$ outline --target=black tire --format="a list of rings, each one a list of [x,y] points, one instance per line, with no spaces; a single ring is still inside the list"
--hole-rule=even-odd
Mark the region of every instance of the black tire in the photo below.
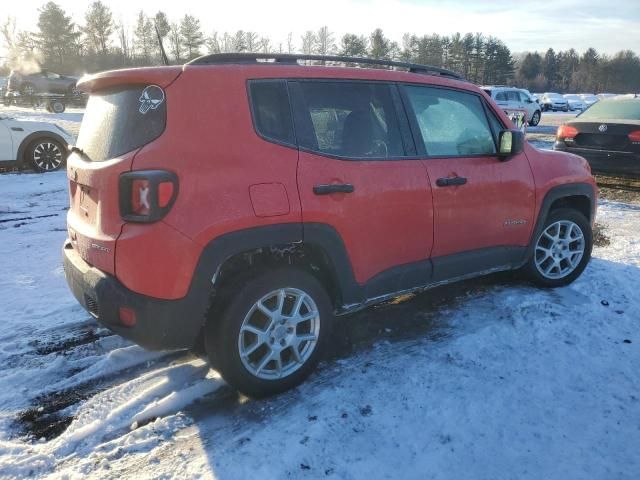
[[[532,116],[531,120],[529,121],[529,125],[532,126],[536,126],[539,124],[541,117],[541,112],[538,110],[536,110]]]
[[[568,285],[577,279],[582,273],[586,267],[591,257],[593,242],[593,235],[591,225],[584,215],[575,209],[565,208],[561,208],[556,210],[552,210],[545,221],[544,226],[539,235],[534,240],[533,251],[531,256],[523,268],[524,272],[531,281],[537,285],[544,288],[554,288]],[[566,221],[571,222],[579,227],[583,235],[584,241],[584,251],[581,259],[575,268],[564,276],[557,278],[549,278],[541,273],[536,264],[536,248],[541,240],[543,233],[549,226],[561,221]]]
[[[32,167],[35,171],[43,173],[57,170],[66,164],[67,150],[58,141],[48,137],[40,137],[29,145],[25,152],[24,161],[25,166]],[[57,152],[60,152],[60,160],[58,163],[58,157]],[[43,152],[46,158],[42,159]],[[40,152],[39,159],[36,155]]]
[[[312,372],[321,358],[331,334],[333,319],[333,311],[331,302],[322,284],[310,274],[295,268],[281,268],[276,270],[259,273],[246,281],[236,281],[233,288],[226,289],[228,297],[219,318],[210,318],[205,329],[205,347],[212,367],[216,368],[229,384],[247,396],[257,398],[269,396],[291,389],[305,380]],[[272,292],[285,288],[298,289],[310,297],[317,307],[319,330],[315,346],[297,369],[286,376],[276,379],[261,378],[252,372],[244,365],[240,355],[241,327],[256,303]],[[262,344],[272,352],[272,348],[266,342]]]
[[[66,104],[61,100],[52,100],[48,103],[47,107],[50,112],[55,113],[57,114],[62,113],[66,110]]]

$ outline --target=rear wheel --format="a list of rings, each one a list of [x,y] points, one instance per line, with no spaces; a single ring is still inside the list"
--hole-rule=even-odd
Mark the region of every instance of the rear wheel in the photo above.
[[[333,317],[331,303],[321,283],[310,274],[294,268],[285,268],[276,271],[263,273],[245,282],[238,282],[236,288],[228,291],[230,297],[220,319],[210,319],[205,332],[205,346],[212,365],[219,370],[225,380],[241,392],[252,397],[262,397],[282,392],[296,386],[307,378],[319,361],[329,338]]]
[[[62,113],[66,110],[66,106],[64,102],[60,100],[53,100],[48,103],[47,107],[50,112],[55,113]]]
[[[41,138],[31,143],[26,152],[25,160],[38,172],[45,172],[57,170],[61,167],[66,159],[66,151],[58,141],[48,138]]]
[[[564,208],[552,211],[549,215],[541,232],[535,240],[533,254],[524,268],[532,281],[540,286],[553,288],[570,284],[580,276],[590,259],[592,248],[592,231],[590,223],[581,213],[576,210]]]

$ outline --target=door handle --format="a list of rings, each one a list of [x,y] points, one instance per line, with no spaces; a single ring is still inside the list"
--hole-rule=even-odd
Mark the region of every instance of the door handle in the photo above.
[[[314,194],[319,195],[325,195],[335,193],[350,193],[354,192],[354,186],[351,184],[323,184],[321,185],[317,185],[313,187]]]
[[[451,186],[456,186],[463,185],[467,183],[467,178],[463,177],[455,176],[457,177],[449,178],[441,178],[437,179],[436,184],[436,185],[440,187]]]

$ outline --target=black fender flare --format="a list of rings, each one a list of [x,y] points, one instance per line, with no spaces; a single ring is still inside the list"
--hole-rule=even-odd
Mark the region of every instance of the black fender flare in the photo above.
[[[67,141],[60,135],[54,132],[48,131],[37,131],[30,134],[22,140],[19,146],[16,157],[16,161],[21,164],[24,164],[24,155],[27,148],[36,140],[42,138],[50,138],[60,143],[64,147],[68,147]]]
[[[236,255],[258,249],[277,245],[300,244],[308,244],[319,248],[325,253],[337,283],[338,290],[343,304],[356,303],[361,301],[361,290],[355,279],[350,260],[343,241],[338,232],[330,225],[318,223],[284,223],[250,228],[227,233],[213,239],[204,247],[196,267],[188,295],[209,290],[214,284],[221,268],[227,260]]]
[[[553,203],[564,198],[571,197],[584,197],[589,200],[590,208],[589,216],[587,220],[592,223],[596,210],[596,192],[592,184],[586,183],[570,183],[553,187],[546,193],[537,216],[536,223],[527,249],[522,264],[524,264],[531,256],[535,247],[535,241],[542,232],[546,220]]]

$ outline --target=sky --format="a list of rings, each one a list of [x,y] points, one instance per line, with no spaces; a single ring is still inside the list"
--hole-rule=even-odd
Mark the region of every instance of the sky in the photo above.
[[[404,32],[419,34],[437,33],[442,34],[479,32],[501,38],[513,52],[538,50],[543,51],[550,47],[559,50],[574,48],[581,52],[592,46],[602,53],[614,53],[625,48],[640,52],[640,0],[621,0],[610,2],[599,0],[555,0],[551,1],[495,0],[488,2],[481,0],[436,1],[428,0],[271,0],[200,1],[192,0],[103,0],[111,9],[116,19],[132,25],[140,9],[151,15],[158,10],[164,10],[173,22],[188,13],[200,19],[204,33],[244,30],[253,31],[270,38],[276,48],[280,42],[285,46],[288,33],[292,32],[295,44],[300,45],[300,36],[307,30],[316,30],[327,24],[337,40],[345,33],[367,34],[376,28],[381,27],[387,36],[399,42]],[[0,10],[0,22],[8,16],[16,17],[19,29],[36,30],[38,10],[45,0],[6,0],[10,6]],[[56,0],[81,25],[89,1],[68,0]]]

